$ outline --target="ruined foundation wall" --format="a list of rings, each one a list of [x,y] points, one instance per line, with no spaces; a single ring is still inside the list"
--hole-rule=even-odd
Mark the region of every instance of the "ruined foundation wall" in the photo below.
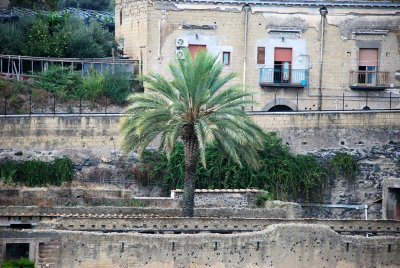
[[[41,231],[0,232],[0,244],[10,243],[18,238],[24,238],[36,245],[40,240],[42,247],[36,247],[37,255],[41,256],[40,263],[49,267],[71,268],[78,267],[171,267],[238,267],[343,267],[397,267],[400,263],[400,239],[395,237],[378,237],[370,238],[351,236],[342,236],[321,225],[310,226],[299,224],[281,224],[269,226],[266,230],[258,232],[226,235],[216,234],[174,235],[119,234],[113,233],[106,234],[91,232]]]

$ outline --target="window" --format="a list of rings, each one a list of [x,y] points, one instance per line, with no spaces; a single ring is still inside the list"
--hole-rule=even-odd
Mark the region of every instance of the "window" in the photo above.
[[[29,243],[7,243],[6,246],[5,255],[5,259],[9,260],[10,259],[29,258]]]
[[[188,48],[193,60],[195,59],[197,53],[202,50],[206,50],[206,45],[197,45],[189,44],[189,47]]]
[[[378,49],[374,48],[360,48],[359,52],[358,77],[358,83],[365,84],[376,84],[376,79],[378,63]]]
[[[223,55],[222,60],[224,65],[230,65],[231,63],[231,57],[230,52],[223,52]]]
[[[274,55],[274,83],[290,83],[291,75],[292,50],[292,48],[275,48]]]
[[[257,47],[257,64],[265,64],[265,47]]]
[[[123,18],[121,17],[123,16],[122,9],[121,9],[119,13],[120,21],[120,25],[122,25]]]

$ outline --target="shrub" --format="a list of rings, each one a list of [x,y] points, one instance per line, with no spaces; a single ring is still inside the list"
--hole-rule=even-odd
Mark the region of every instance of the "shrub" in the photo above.
[[[255,201],[255,205],[260,208],[264,207],[265,206],[265,202],[273,200],[273,195],[270,193],[266,191],[260,191],[257,195]]]
[[[119,104],[124,103],[128,95],[132,93],[132,82],[131,77],[128,73],[118,72],[113,73],[109,72],[105,72],[104,77],[103,86],[105,95],[115,102]]]
[[[25,38],[24,33],[23,33],[21,28],[15,23],[2,23],[4,24],[0,24],[0,50],[1,54],[19,54],[22,50],[24,46],[24,42],[23,42]]]
[[[357,166],[357,161],[350,155],[346,153],[338,153],[332,159],[331,158],[330,165],[336,176],[342,176],[349,180],[353,180],[356,176],[359,171],[358,164]]]
[[[95,10],[101,10],[99,11],[106,10],[112,10],[113,12],[113,1],[109,0],[95,0],[97,1],[89,0],[59,0],[59,5],[61,8],[66,7],[70,7]]]
[[[37,78],[35,80],[35,84],[36,86],[44,89],[49,92],[55,94],[59,98],[64,99],[74,97],[79,98],[82,93],[82,78],[80,73],[74,71],[69,68],[64,67],[57,65],[50,65],[48,69],[45,72],[37,74]]]
[[[72,180],[73,174],[73,165],[72,161],[68,158],[61,158],[49,163],[38,160],[31,160],[22,162],[14,161],[6,161],[0,164],[0,172],[1,176],[7,178],[9,181],[21,183],[31,187],[37,186],[54,185],[60,186],[64,182],[68,182]]]
[[[231,188],[254,188],[263,189],[269,193],[272,198],[287,201],[320,201],[322,198],[322,191],[327,175],[326,169],[314,157],[307,155],[292,155],[286,146],[282,144],[282,140],[274,133],[267,133],[265,143],[265,149],[260,152],[260,170],[255,170],[244,164],[241,167],[227,157],[221,154],[216,144],[206,147],[206,154],[207,170],[200,163],[197,168],[196,188],[204,188],[213,189],[222,188],[226,189]],[[172,189],[183,188],[184,176],[184,153],[182,144],[178,143],[171,155],[170,161],[167,161],[165,157],[153,162],[151,160],[143,161],[142,166],[149,165],[155,170],[165,170],[156,176],[148,172],[149,180],[159,181],[166,195]],[[157,178],[164,173],[163,179],[161,181]]]
[[[103,94],[103,78],[94,68],[90,68],[89,73],[87,77],[83,79],[81,95],[84,99],[90,100],[94,103],[95,99],[101,97]]]
[[[0,53],[6,54],[25,55],[45,57],[59,57],[90,58],[111,56],[113,48],[116,48],[116,43],[114,35],[107,30],[95,19],[91,20],[86,23],[78,17],[69,13],[48,12],[46,13],[40,13],[35,16],[28,14],[22,14],[17,22],[0,23]],[[47,3],[52,4],[52,0]]]
[[[22,267],[27,268],[33,268],[35,267],[34,263],[35,262],[25,258],[22,258],[18,260],[8,260],[4,262],[1,264],[1,268],[18,268]]]
[[[68,33],[62,30],[65,26],[68,20],[69,13],[65,13],[61,15],[56,12],[51,12],[46,14],[42,13],[37,14],[33,23],[28,33],[28,40],[27,45],[24,49],[24,54],[33,56],[58,57],[65,55],[65,50],[67,46]]]
[[[101,26],[101,24],[95,20],[90,20],[89,24],[85,24],[81,19],[71,16],[68,21],[68,23],[62,31],[69,36],[66,47],[65,52],[65,57],[92,58],[96,58],[110,56],[112,51],[112,49],[116,47],[116,42],[113,34],[109,32]]]

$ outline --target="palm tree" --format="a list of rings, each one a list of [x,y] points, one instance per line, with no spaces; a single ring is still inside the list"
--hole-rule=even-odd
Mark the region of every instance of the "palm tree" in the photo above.
[[[140,154],[153,140],[160,139],[160,148],[164,150],[169,158],[177,140],[181,139],[184,145],[185,172],[182,216],[193,217],[196,166],[200,157],[201,163],[206,167],[205,154],[205,148],[207,144],[215,142],[220,150],[228,155],[240,165],[241,161],[245,161],[254,167],[258,167],[257,150],[263,148],[264,133],[246,114],[243,110],[244,106],[253,103],[246,98],[250,95],[245,92],[237,85],[227,85],[236,75],[232,74],[222,76],[223,65],[219,62],[218,57],[204,51],[199,52],[193,61],[189,52],[185,49],[185,57],[177,60],[177,65],[170,64],[169,68],[172,75],[171,81],[158,74],[154,74],[144,77],[144,81],[147,83],[146,92],[129,96],[130,105],[125,111],[125,115],[121,121],[122,149],[125,153],[135,149]],[[226,85],[225,90],[220,89]]]

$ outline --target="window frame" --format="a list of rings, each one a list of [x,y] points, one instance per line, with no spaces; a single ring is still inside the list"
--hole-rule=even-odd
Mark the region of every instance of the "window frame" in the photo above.
[[[231,52],[229,51],[223,51],[222,54],[222,64],[226,66],[230,66],[231,64]],[[227,62],[226,64],[225,60],[225,55],[228,55]]]

